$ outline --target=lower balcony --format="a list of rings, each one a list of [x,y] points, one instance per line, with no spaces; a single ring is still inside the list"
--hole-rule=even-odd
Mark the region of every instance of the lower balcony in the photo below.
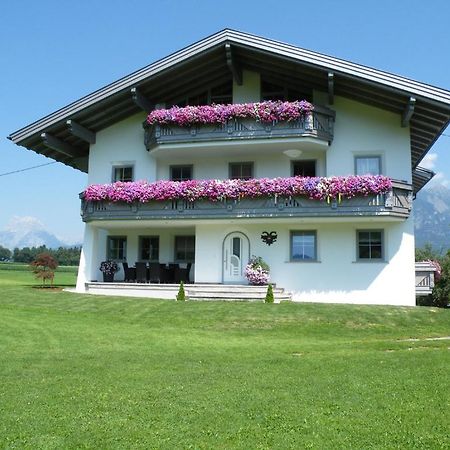
[[[392,188],[388,193],[339,199],[321,200],[312,199],[302,196],[288,196],[229,199],[221,201],[198,200],[190,201],[185,199],[173,200],[154,200],[146,202],[140,202],[136,201],[129,203],[118,201],[99,200],[89,201],[81,193],[81,214],[83,221],[130,220],[157,220],[218,219],[259,218],[320,218],[362,217],[366,216],[405,219],[409,217],[412,204],[412,186],[403,182],[392,181]]]

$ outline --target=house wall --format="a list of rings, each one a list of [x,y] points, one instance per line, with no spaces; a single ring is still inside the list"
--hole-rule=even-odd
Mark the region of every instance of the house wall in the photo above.
[[[100,263],[107,259],[107,236],[123,237],[127,238],[126,260],[132,267],[136,261],[140,261],[139,252],[139,236],[159,236],[159,263],[165,263],[174,262],[174,258],[175,236],[191,235],[195,235],[195,230],[193,226],[177,227],[171,227],[166,224],[160,224],[156,227],[154,224],[142,225],[138,228],[134,227],[132,228],[126,227],[102,228],[87,224],[85,228],[85,234],[77,281],[77,290],[84,291],[84,282],[95,280],[101,281],[103,277],[99,269]],[[124,279],[123,265],[119,262],[119,272],[115,275],[115,279],[120,281]]]
[[[251,253],[262,257],[268,261],[272,270],[272,280],[280,286],[292,291],[295,301],[310,301],[362,303],[383,303],[409,305],[415,304],[414,285],[414,253],[413,220],[411,216],[407,221],[385,222],[383,218],[374,217],[364,222],[320,222],[295,220],[277,224],[276,220],[264,224],[243,220],[232,225],[228,222],[200,222],[190,225],[189,235],[195,228],[196,240],[195,278],[197,282],[222,282],[222,244],[225,235],[233,231],[242,231],[248,235],[251,245]],[[150,181],[169,178],[169,167],[173,164],[193,164],[195,179],[228,178],[228,162],[254,161],[254,177],[290,176],[291,172],[291,160],[278,149],[261,154],[253,147],[247,151],[244,144],[236,157],[236,152],[229,155],[225,146],[219,152],[216,147],[208,157],[194,156],[186,147],[186,156],[170,157],[170,150],[162,149],[159,156],[145,149],[143,123],[146,113],[140,113],[98,132],[96,144],[91,145],[88,183],[110,183],[113,166],[131,164],[135,167],[135,180],[146,179]],[[318,176],[346,175],[354,173],[354,157],[358,155],[380,155],[382,163],[382,172],[390,177],[411,182],[410,149],[409,129],[400,127],[400,116],[392,113],[336,96],[333,107],[336,111],[335,133],[333,142],[326,150],[302,152],[301,159],[316,159]],[[176,233],[184,233],[164,226],[145,232],[135,226],[131,228],[97,229],[88,223],[86,233],[77,288],[81,291],[85,280],[101,279],[98,265],[106,256],[106,235],[126,235],[128,240],[128,262],[138,261],[138,235],[160,234],[160,262],[173,261],[173,240]],[[386,254],[388,263],[368,263],[356,262],[356,229],[385,229]],[[289,242],[290,230],[313,229],[317,231],[319,262],[311,263],[289,262]],[[234,86],[233,100],[238,102],[259,100],[259,75],[244,71],[244,86]],[[270,247],[260,241],[261,231],[274,231],[278,233],[278,241]],[[314,96],[318,102],[326,97],[317,91]],[[183,226],[179,221],[174,226]],[[124,278],[120,272],[118,278]]]
[[[158,158],[151,152],[146,151],[144,144],[144,131],[142,125],[146,115],[142,113],[129,118],[97,133],[96,144],[92,145],[89,158],[88,183],[110,183],[113,166],[133,165],[135,169],[135,180],[145,179],[151,181],[169,178],[169,166],[176,164],[192,164],[194,168],[194,177],[199,179],[218,178],[228,178],[228,162],[254,161],[254,177],[291,176],[291,159],[277,149],[271,154],[260,154],[253,148],[246,151],[244,146],[237,157],[234,153],[228,155],[225,147],[219,153],[216,148],[206,157],[201,156],[191,157],[188,150],[184,156]],[[348,175],[354,173],[354,157],[362,155],[380,155],[382,163],[382,173],[393,178],[411,182],[410,148],[409,129],[400,127],[400,116],[395,114],[336,96],[334,107],[336,111],[335,136],[333,141],[326,151],[304,151],[299,159],[317,159],[317,174],[321,176]],[[201,154],[208,154],[206,149]]]
[[[154,159],[149,156],[144,144],[144,130],[142,126],[146,116],[146,113],[139,113],[96,133],[96,143],[90,146],[89,161],[88,184],[105,183],[110,183],[112,180],[112,166],[133,165],[135,169],[135,180],[143,179],[156,180],[156,165]]]
[[[170,165],[190,164],[193,165],[193,177],[197,179],[224,179],[229,178],[229,163],[236,162],[253,162],[254,177],[258,178],[263,177],[285,177],[291,175],[291,159],[284,155],[279,153],[270,156],[266,155],[261,156],[254,153],[240,156],[224,156],[225,152],[223,152],[219,155],[208,158],[175,158],[168,161],[158,161],[157,166],[157,179],[170,179]],[[301,159],[316,159],[316,163],[318,176],[326,176],[326,158],[324,152],[304,152]]]
[[[382,173],[395,179],[411,182],[411,162],[409,128],[400,126],[401,119],[400,115],[389,112],[340,97],[335,97],[335,103],[336,117],[334,131],[334,140],[327,153],[327,176],[354,174],[354,157],[362,155],[380,155],[382,162]]]
[[[250,254],[262,257],[271,266],[271,281],[291,292],[295,301],[370,304],[415,305],[413,221],[411,217],[405,222],[386,222],[306,223],[286,224],[268,223],[264,224],[240,223],[227,226],[222,225],[202,224],[197,225],[195,281],[199,282],[218,283],[222,282],[222,244],[225,236],[234,231],[239,231],[247,235],[250,241]],[[386,262],[357,262],[356,257],[356,231],[364,229],[384,229]],[[318,262],[290,262],[290,232],[296,230],[316,230]],[[278,240],[270,247],[261,241],[260,236],[263,231],[277,231]]]
[[[248,237],[250,244],[250,255],[260,256],[270,265],[272,282],[292,293],[294,301],[370,304],[415,305],[413,219],[404,221],[373,221],[365,220],[340,222],[303,220],[293,223],[277,220],[256,222],[246,219],[231,222],[222,220],[175,227],[165,224],[142,223],[139,228],[96,228],[88,224],[79,272],[77,290],[83,291],[85,281],[102,280],[102,274],[98,269],[100,264],[106,257],[106,246],[107,236],[127,236],[127,261],[132,265],[139,260],[138,250],[139,236],[156,235],[160,237],[160,263],[174,262],[174,242],[177,235],[196,235],[195,263],[191,274],[197,283],[223,283],[223,241],[230,232],[241,232]],[[383,229],[386,261],[380,262],[357,262],[356,231],[365,229]],[[317,262],[290,262],[290,231],[315,230],[317,235]],[[270,246],[262,242],[260,236],[263,231],[277,231],[277,241]],[[124,276],[120,263],[120,270],[115,277],[121,281]]]

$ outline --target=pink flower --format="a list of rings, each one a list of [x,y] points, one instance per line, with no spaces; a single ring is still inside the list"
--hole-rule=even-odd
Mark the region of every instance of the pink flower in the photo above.
[[[392,186],[391,180],[387,177],[379,175],[366,175],[362,176],[332,177],[307,177],[267,178],[244,180],[233,179],[219,180],[190,180],[181,182],[166,180],[150,182],[144,180],[133,182],[116,182],[112,184],[94,185],[88,186],[84,192],[84,198],[88,201],[102,201],[131,203],[135,202],[146,203],[152,201],[183,200],[194,201],[200,200],[219,201],[230,199],[270,197],[305,197],[317,200],[328,200],[382,194],[388,193]]]
[[[214,124],[225,123],[230,120],[237,118],[251,118],[261,122],[290,121],[296,120],[309,114],[313,109],[313,105],[305,100],[289,102],[277,101],[267,101],[255,103],[233,104],[219,104],[195,106],[187,106],[182,108],[175,106],[168,109],[161,109],[152,111],[147,117],[146,121],[149,125],[158,124],[162,125],[169,124],[186,127],[198,124]]]

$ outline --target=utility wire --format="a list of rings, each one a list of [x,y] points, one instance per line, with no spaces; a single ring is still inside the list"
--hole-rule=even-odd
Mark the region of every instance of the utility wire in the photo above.
[[[0,174],[0,177],[3,176],[9,175],[26,171],[34,169],[41,167],[50,165],[58,163],[56,162],[58,161],[55,161],[51,162],[34,166],[26,168],[13,171]]]
[[[56,162],[58,161],[55,161],[51,162],[26,168],[13,171],[0,174],[0,177],[18,173],[34,169],[50,165],[58,163]],[[445,133],[442,133],[441,136],[449,137],[450,139],[450,135]]]

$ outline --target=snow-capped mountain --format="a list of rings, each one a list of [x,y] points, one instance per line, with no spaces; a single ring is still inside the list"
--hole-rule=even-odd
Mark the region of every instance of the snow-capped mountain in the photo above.
[[[13,217],[5,229],[0,231],[0,245],[10,249],[28,247],[38,247],[44,245],[48,248],[57,248],[61,246],[66,247],[72,245],[61,240],[53,234],[46,230],[43,224],[37,219],[33,217]]]
[[[426,188],[419,192],[413,206],[414,206],[415,227],[416,247],[421,247],[427,243],[431,243],[436,250],[445,250],[450,249],[450,189],[443,185],[433,185],[432,187]]]

